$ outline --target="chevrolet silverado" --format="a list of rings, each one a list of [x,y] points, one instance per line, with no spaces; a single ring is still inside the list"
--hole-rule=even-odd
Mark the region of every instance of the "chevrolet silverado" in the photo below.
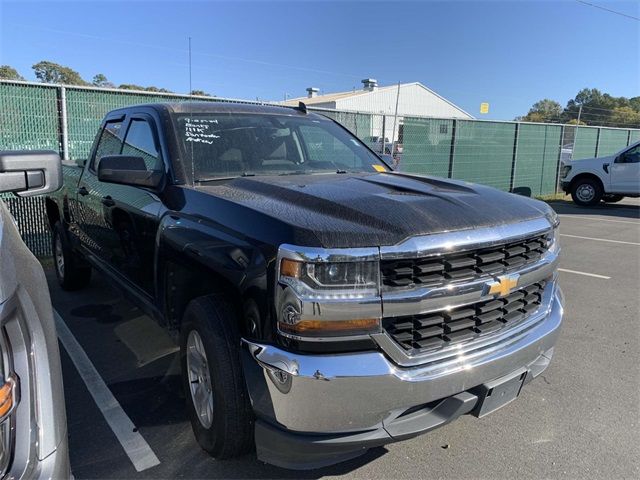
[[[80,166],[64,166],[64,189],[47,199],[57,277],[63,289],[80,289],[89,282],[92,269],[98,270],[173,336],[179,345],[188,415],[198,444],[215,458],[228,458],[256,448],[258,459],[287,468],[306,469],[337,463],[364,453],[368,448],[410,438],[447,423],[464,414],[485,415],[512,401],[550,362],[563,316],[562,295],[557,282],[558,246],[556,213],[542,202],[466,182],[395,172],[361,141],[336,122],[305,109],[226,103],[188,103],[133,106],[113,111],[103,120],[88,159]]]

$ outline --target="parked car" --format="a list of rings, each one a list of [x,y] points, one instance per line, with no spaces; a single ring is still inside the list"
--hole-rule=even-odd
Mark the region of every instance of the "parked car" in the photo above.
[[[569,161],[569,159],[562,162],[560,174],[561,187],[567,193],[571,194],[573,200],[577,205],[590,206],[598,204],[601,200],[608,203],[618,202],[625,197],[640,197],[640,142],[636,142],[613,155],[602,157]]]
[[[172,334],[180,346],[183,382],[191,424],[199,445],[216,458],[230,458],[256,446],[258,459],[287,468],[312,468],[344,461],[376,446],[417,436],[469,412],[481,417],[510,402],[549,365],[562,320],[562,297],[557,280],[559,246],[556,234],[558,219],[552,209],[542,202],[463,182],[394,172],[369,148],[336,122],[304,109],[222,103],[187,103],[133,106],[109,112],[99,128],[90,158],[83,167],[64,167],[64,189],[47,199],[47,213],[53,231],[58,280],[65,290],[85,287],[92,269],[98,270]]]
[[[0,477],[9,479],[28,478],[71,478],[68,450],[65,405],[59,351],[50,296],[42,266],[26,247],[4,202],[0,198]],[[0,152],[0,193],[13,192],[22,197],[50,193],[58,189],[62,182],[60,159],[54,152]]]
[[[373,149],[375,152],[385,154],[392,154],[393,150],[393,143],[386,137],[384,137],[384,153],[383,150],[383,137],[379,136],[370,136],[367,140],[369,147]]]

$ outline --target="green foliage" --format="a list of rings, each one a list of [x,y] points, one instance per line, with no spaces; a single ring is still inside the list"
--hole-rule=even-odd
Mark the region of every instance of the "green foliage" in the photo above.
[[[133,84],[122,84],[117,87],[118,89],[127,90],[136,90],[143,91],[146,89],[145,88],[139,85]]]
[[[539,122],[553,123],[559,121],[562,113],[562,107],[558,102],[548,99],[544,99],[535,103],[529,111],[527,115],[521,118],[522,121]]]
[[[212,96],[212,95],[202,90],[192,90],[190,94],[196,96],[208,96],[208,97]]]
[[[636,127],[640,127],[640,110],[635,109],[630,106],[623,107],[618,107],[614,108],[610,118],[612,123],[619,125],[631,126]]]
[[[154,86],[145,87],[135,84],[122,84],[118,86],[119,89],[128,90],[146,91],[150,92],[167,93],[174,93],[169,90],[163,88],[159,88]]]
[[[0,79],[15,80],[25,80],[17,71],[17,70],[12,67],[8,65],[0,65]]]
[[[607,93],[603,93],[597,89],[584,88],[578,92],[576,96],[568,101],[564,110],[557,101],[545,99],[535,103],[526,116],[517,118],[521,120],[535,122],[560,122],[570,124],[578,124],[577,120],[580,113],[580,125],[587,125],[629,128],[640,128],[640,97],[615,97]]]
[[[94,76],[92,82],[93,85],[98,87],[105,88],[115,88],[114,84],[110,82],[104,74],[99,73]]]
[[[154,86],[150,86],[143,89],[146,91],[152,92],[167,93],[174,93],[169,90],[164,88],[159,88]]]
[[[69,67],[64,66],[50,61],[42,61],[32,66],[36,76],[42,83],[52,83],[74,85],[87,85],[88,83],[82,79],[79,73]]]

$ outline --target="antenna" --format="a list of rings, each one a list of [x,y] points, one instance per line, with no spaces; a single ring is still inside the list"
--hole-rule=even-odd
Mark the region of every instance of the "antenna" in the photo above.
[[[189,95],[192,95],[193,90],[192,89],[192,55],[191,42],[191,38],[189,35],[188,39],[188,43],[189,71]]]

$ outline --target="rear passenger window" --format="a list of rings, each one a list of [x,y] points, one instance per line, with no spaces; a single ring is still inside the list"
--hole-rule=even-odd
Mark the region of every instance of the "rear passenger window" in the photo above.
[[[115,121],[113,122],[107,122],[101,134],[96,150],[96,152],[92,166],[92,170],[95,170],[101,157],[108,155],[116,155],[121,153],[122,143],[119,136],[122,125],[122,121]]]
[[[123,155],[142,157],[145,163],[147,170],[152,171],[157,171],[162,170],[162,163],[159,152],[157,148],[152,128],[150,124],[146,120],[140,119],[133,119],[130,124],[126,136],[122,151]]]

